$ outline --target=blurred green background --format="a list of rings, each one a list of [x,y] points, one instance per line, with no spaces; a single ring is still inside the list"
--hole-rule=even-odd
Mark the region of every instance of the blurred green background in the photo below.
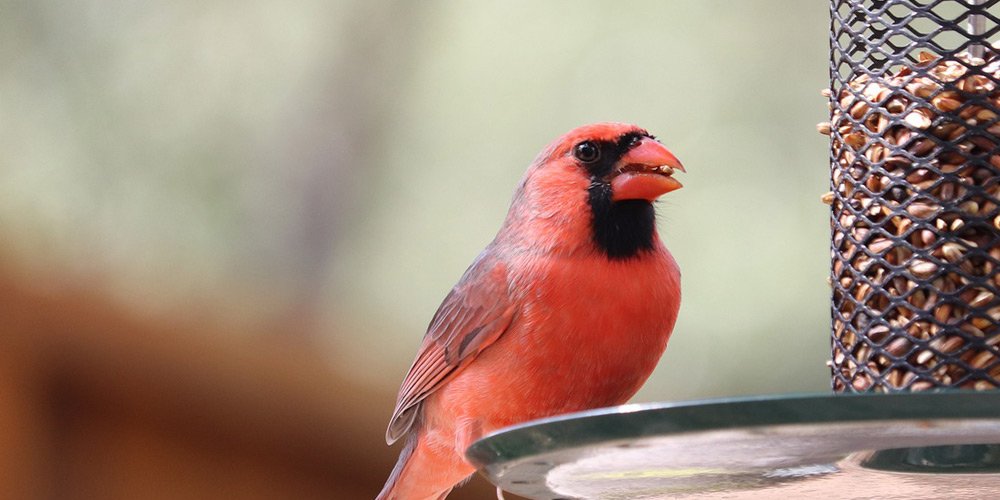
[[[813,127],[828,116],[819,90],[827,85],[827,5],[791,0],[635,2],[425,2],[184,0],[157,2],[7,0],[0,4],[0,231],[3,256],[25,277],[42,288],[74,283],[107,294],[149,318],[191,317],[266,331],[315,346],[335,369],[370,387],[395,391],[439,302],[503,221],[512,190],[533,156],[549,141],[579,124],[608,120],[634,122],[656,134],[686,164],[685,188],[659,202],[660,232],[682,268],[684,297],[679,321],[664,360],[636,401],[828,390],[828,210],[818,199],[827,188],[827,141]]]

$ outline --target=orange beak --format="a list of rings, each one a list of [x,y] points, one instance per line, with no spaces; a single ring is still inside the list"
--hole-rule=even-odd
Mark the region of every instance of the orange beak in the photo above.
[[[637,199],[652,201],[664,194],[681,188],[682,184],[673,177],[675,170],[686,172],[680,161],[663,145],[651,138],[644,138],[637,147],[631,149],[620,159],[612,176],[611,183],[613,201]]]

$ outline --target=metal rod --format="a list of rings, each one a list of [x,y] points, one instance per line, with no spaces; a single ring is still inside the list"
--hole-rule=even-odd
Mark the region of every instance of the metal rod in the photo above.
[[[968,33],[973,36],[978,36],[985,32],[985,17],[979,14],[969,15],[968,24]],[[984,46],[979,43],[975,43],[969,46],[969,52],[972,57],[982,59],[984,54]],[[972,0],[971,5],[980,6],[986,0]]]

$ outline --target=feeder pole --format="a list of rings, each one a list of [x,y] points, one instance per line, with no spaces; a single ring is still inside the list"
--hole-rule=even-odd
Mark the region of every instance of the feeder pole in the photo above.
[[[968,22],[968,33],[973,36],[980,36],[985,30],[985,17],[979,14],[969,15]],[[978,43],[975,43],[970,46],[969,51],[971,56],[982,60],[984,53],[984,48],[982,44]],[[971,4],[975,6],[980,6],[985,0],[972,0]]]

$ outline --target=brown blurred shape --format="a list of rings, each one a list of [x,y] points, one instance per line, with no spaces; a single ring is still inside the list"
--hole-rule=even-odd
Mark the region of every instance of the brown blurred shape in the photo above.
[[[94,292],[70,287],[41,291],[0,265],[0,497],[15,499],[53,498],[64,499],[200,499],[236,498],[247,499],[361,499],[374,497],[393,464],[399,449],[386,447],[381,436],[395,395],[369,389],[338,373],[306,343],[287,343],[287,337],[256,332],[235,332],[179,318],[176,322],[147,319]],[[493,488],[479,477],[449,498],[493,498]]]

